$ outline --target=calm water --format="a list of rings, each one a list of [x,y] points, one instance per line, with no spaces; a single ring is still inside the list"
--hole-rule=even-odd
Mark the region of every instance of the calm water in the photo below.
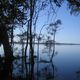
[[[80,80],[80,46],[71,46],[65,45],[67,46],[56,46],[56,50],[58,51],[58,55],[55,56],[53,60],[55,65],[56,66],[58,70],[57,71],[58,77],[56,77],[60,80]]]
[[[54,80],[52,79],[57,80],[80,80],[80,46],[78,45],[79,46],[75,45],[56,45],[55,50],[55,56],[53,58],[53,62],[46,62],[44,61],[49,61],[51,57],[52,53],[51,49],[50,48],[43,45],[40,45],[39,52],[40,56],[39,54],[39,62],[40,60],[38,67],[38,74],[37,71],[37,63],[34,64],[34,80],[36,80],[38,76],[39,79],[37,80]],[[21,76],[26,77],[25,72],[25,65],[22,61],[22,59],[17,60],[13,61],[13,76]],[[35,56],[37,53],[37,46],[35,46]],[[36,59],[35,60],[36,62]]]
[[[78,45],[79,46],[75,45],[57,45],[55,49],[55,52],[57,52],[57,56],[56,54],[53,58],[54,72],[54,80],[80,80],[80,46]],[[44,60],[44,57],[47,61],[49,58],[48,53],[42,53],[42,55],[41,55]],[[43,49],[40,49],[41,52],[43,52]],[[43,67],[45,65],[44,63]],[[42,46],[41,48],[43,48]]]

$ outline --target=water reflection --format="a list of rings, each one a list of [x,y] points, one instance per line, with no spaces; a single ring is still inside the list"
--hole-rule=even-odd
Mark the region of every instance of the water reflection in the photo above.
[[[80,80],[80,63],[79,65],[80,61],[80,51],[79,46],[56,46],[56,50],[58,51],[54,51],[54,56],[52,60],[53,61],[50,61],[52,54],[53,50],[52,50],[53,48],[46,46],[41,45],[39,51],[41,52],[39,52],[40,54],[39,59],[37,62],[37,58],[38,57],[34,56],[34,62],[36,63],[32,64],[30,63],[28,58],[26,58],[26,62],[25,63],[25,58],[23,57],[14,59],[13,61],[11,60],[4,59],[0,58],[0,80],[32,80],[30,79],[35,80]],[[33,69],[30,68],[32,67]],[[79,48],[76,48],[77,47]],[[75,50],[76,49],[78,50]]]
[[[42,79],[47,80],[54,80],[55,76],[54,75],[54,66],[52,62],[51,62],[48,64],[40,70],[38,74],[40,74],[38,76],[39,80],[44,80]]]
[[[37,59],[39,57],[35,57],[34,55],[34,64],[30,63],[30,62],[28,58],[26,58],[26,62],[25,63],[25,58],[24,57],[18,58],[13,59],[15,60],[5,59],[6,58],[2,59],[1,57],[0,62],[0,79],[3,80],[53,80],[54,78],[54,65],[52,61],[51,62],[49,58],[49,60],[43,59],[45,60]],[[50,54],[50,49],[49,52],[46,52]],[[48,56],[50,57],[49,54]]]
[[[10,59],[3,59],[5,60],[1,60],[0,63],[0,79],[3,80],[12,80],[12,60]]]

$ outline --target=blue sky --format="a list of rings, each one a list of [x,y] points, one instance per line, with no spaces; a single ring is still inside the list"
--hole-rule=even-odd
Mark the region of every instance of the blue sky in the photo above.
[[[62,25],[60,25],[60,30],[57,32],[56,37],[56,41],[59,42],[63,42],[70,43],[68,42],[73,43],[80,43],[80,35],[79,37],[80,31],[80,15],[76,16],[75,15],[71,15],[69,10],[66,5],[67,4],[63,4],[61,8],[58,9],[56,20],[59,19],[61,19],[62,23]],[[52,12],[49,17],[50,17],[49,21],[48,19],[47,21],[48,17],[47,19],[47,11],[46,13],[47,8],[46,10],[42,12],[39,16],[39,19],[37,23],[37,33],[39,33],[41,28],[44,24],[48,24],[54,21],[55,15],[52,17]],[[46,26],[45,26],[42,31],[43,35],[46,31]],[[52,19],[53,17],[52,21],[51,22],[51,17]],[[18,33],[18,30],[17,31]]]
[[[73,43],[80,43],[80,35],[79,37],[80,33],[80,15],[77,16],[73,15],[70,14],[70,11],[66,5],[67,4],[63,4],[61,8],[58,9],[56,20],[59,19],[61,19],[62,23],[62,25],[60,25],[60,30],[57,32],[56,37],[56,41],[59,42]],[[47,19],[46,15],[41,16],[43,15],[41,15],[39,18],[40,20],[38,21],[37,30],[38,34],[43,24],[46,23],[47,25],[48,21],[47,23]],[[47,32],[45,30],[46,26],[42,31],[42,33],[43,33]],[[55,17],[55,14],[52,21],[50,20],[49,19],[49,24],[51,21],[52,23]]]
[[[69,42],[80,43],[80,35],[79,37],[80,33],[80,15],[77,16],[71,15],[69,11],[65,5],[63,5],[60,9],[57,14],[57,18],[61,19],[62,23],[61,28],[60,32],[59,30],[56,36],[56,41],[61,42]]]

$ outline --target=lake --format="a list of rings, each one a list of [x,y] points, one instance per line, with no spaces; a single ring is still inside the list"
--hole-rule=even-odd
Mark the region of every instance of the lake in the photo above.
[[[54,80],[80,80],[80,46],[78,45],[56,45],[55,50],[55,52],[58,54],[53,57],[54,72]],[[46,60],[49,59],[48,53],[45,53],[41,55],[43,58],[44,59],[45,57]],[[41,46],[40,51],[42,51],[43,46],[42,48]],[[53,71],[52,69],[51,71]]]
[[[52,47],[48,46],[50,47],[43,46],[45,45],[40,45],[39,48],[39,61],[37,66],[36,58],[35,57],[34,72],[34,80],[54,80],[52,79],[57,80],[80,80],[80,46],[78,45],[56,45],[55,48],[55,52],[54,56],[51,63],[50,61],[49,63],[52,53]],[[15,77],[20,76],[27,77],[26,75],[26,73],[25,69],[26,71],[24,60],[20,59],[16,59],[18,60],[14,60],[13,63],[13,71],[12,69],[13,73],[13,76],[17,76]],[[35,55],[37,55],[37,45],[35,45]],[[29,64],[27,64],[28,68],[29,70]],[[37,67],[38,65],[38,69]]]
[[[57,77],[58,79],[56,80],[80,80],[80,46],[76,46],[78,45],[74,46],[76,45],[71,46],[68,45],[64,46],[56,46],[56,51],[58,51],[58,55],[55,56],[53,60],[54,63],[57,68],[57,72],[56,72],[58,76]]]

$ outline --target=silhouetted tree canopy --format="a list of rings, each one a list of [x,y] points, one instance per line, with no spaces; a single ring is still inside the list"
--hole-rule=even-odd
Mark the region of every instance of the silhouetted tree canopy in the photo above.
[[[68,3],[68,8],[70,9],[70,13],[73,14],[77,14],[77,16],[80,12],[80,0],[53,0],[55,4],[59,7],[61,7],[62,3],[67,1]]]
[[[80,14],[80,0],[67,0],[69,4],[68,3],[68,7],[72,10],[70,10],[70,13],[76,15]]]
[[[0,24],[4,24],[7,25],[15,23],[16,24],[21,24],[26,18],[26,14],[24,12],[26,11],[24,10],[28,8],[27,1],[28,0],[0,0]]]

